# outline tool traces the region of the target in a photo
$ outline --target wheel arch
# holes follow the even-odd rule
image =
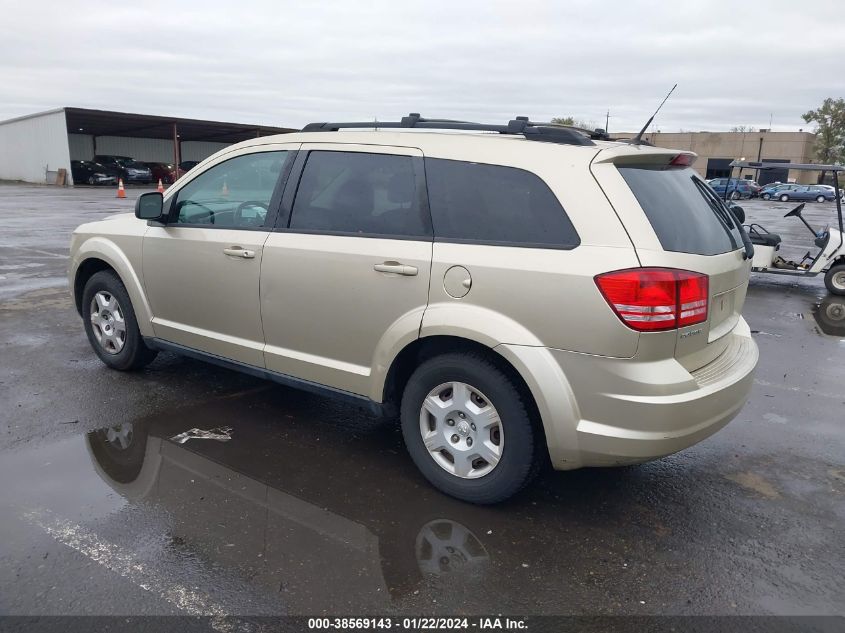
[[[98,272],[105,271],[117,272],[110,264],[103,260],[96,257],[90,257],[80,263],[76,271],[73,282],[73,297],[75,306],[78,314],[83,317],[82,308],[82,296],[85,286],[90,278]]]
[[[111,241],[101,237],[94,237],[85,241],[76,252],[69,273],[74,302],[78,312],[82,315],[82,296],[85,285],[94,274],[109,269],[116,274],[125,287],[130,298],[142,336],[153,336],[151,323],[152,313],[140,280],[126,254]]]
[[[386,373],[382,391],[382,403],[389,415],[398,415],[402,394],[409,379],[416,367],[428,359],[447,353],[471,352],[483,355],[495,364],[513,383],[521,395],[538,430],[538,437],[542,443],[544,455],[548,455],[544,417],[538,399],[538,395],[531,388],[523,375],[511,361],[499,349],[473,339],[449,335],[432,335],[415,339],[398,352]]]

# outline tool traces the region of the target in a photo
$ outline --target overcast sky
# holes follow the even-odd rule
[[[596,0],[479,2],[414,0],[325,2],[155,1],[52,3],[0,0],[0,120],[64,105],[291,127],[319,120],[394,119],[413,110],[430,117],[461,118],[497,122],[522,114],[539,121],[568,114],[602,127],[609,107],[611,131],[632,131],[641,127],[674,82],[679,86],[655,122],[658,130],[726,130],[735,125],[770,127],[776,130],[810,129],[800,116],[829,96],[845,97],[845,15],[841,0],[769,1],[761,2]]]

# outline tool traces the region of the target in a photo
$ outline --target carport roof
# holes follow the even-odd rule
[[[234,143],[257,137],[292,132],[297,130],[287,128],[202,120],[80,108],[64,107],[68,133],[90,134],[97,136],[115,136],[169,139],[173,138],[175,123],[181,141],[209,141],[225,143]]]

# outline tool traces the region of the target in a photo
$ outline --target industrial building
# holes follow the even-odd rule
[[[752,161],[810,163],[816,162],[814,151],[815,134],[807,132],[773,132],[769,131],[747,132],[659,132],[646,134],[644,139],[657,146],[695,152],[699,156],[693,166],[701,176],[708,179],[730,176],[729,163],[737,158]],[[814,172],[789,171],[785,170],[744,170],[740,177],[753,179],[762,185],[774,182],[795,182],[805,184],[816,184],[819,174]],[[633,138],[637,133],[611,133],[613,138]],[[732,176],[740,176],[737,169]]]
[[[68,184],[73,184],[70,160],[91,160],[97,154],[129,156],[139,161],[173,163],[201,160],[229,145],[251,138],[294,131],[289,128],[261,126],[68,107],[55,109],[0,122],[0,179],[43,184],[55,184],[60,170],[65,170]]]

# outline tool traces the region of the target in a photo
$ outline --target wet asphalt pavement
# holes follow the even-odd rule
[[[131,208],[137,189],[119,201],[109,189],[63,189],[0,184],[0,614],[318,614],[322,613],[467,614],[845,614],[845,301],[827,298],[822,281],[754,275],[744,312],[762,352],[753,393],[737,419],[713,437],[684,452],[643,466],[546,474],[519,497],[497,507],[475,507],[445,497],[428,486],[405,453],[395,423],[373,418],[359,409],[166,353],[141,374],[108,371],[90,350],[65,285],[69,233],[77,224]],[[744,202],[749,217],[785,237],[784,255],[801,257],[811,244],[810,234],[795,218],[781,219],[791,204]],[[229,441],[194,439],[180,445],[168,439],[190,429],[231,428]],[[814,225],[834,221],[833,205],[808,203],[805,217]]]

